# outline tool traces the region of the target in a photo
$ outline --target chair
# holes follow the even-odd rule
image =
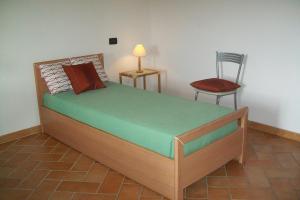
[[[215,95],[216,97],[216,103],[218,106],[220,102],[220,98],[227,95],[234,95],[234,103],[235,111],[237,108],[237,92],[239,87],[240,89],[239,81],[241,69],[244,59],[244,54],[229,53],[221,52],[216,52],[216,66],[217,78],[213,78],[196,81],[191,83],[191,86],[195,88],[195,102],[198,98],[198,93],[202,93],[210,95]],[[234,82],[220,78],[220,69],[223,65],[223,62],[229,62],[233,63],[238,64],[238,70],[236,78]]]

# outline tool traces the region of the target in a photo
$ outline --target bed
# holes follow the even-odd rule
[[[233,159],[237,159],[242,165],[245,158],[245,151],[247,127],[247,120],[248,108],[242,108],[236,111],[210,104],[196,102],[147,91],[136,89],[111,82],[106,82],[106,89],[89,91],[77,96],[71,90],[51,96],[41,75],[39,65],[47,63],[52,63],[65,59],[34,63],[34,67],[39,111],[42,130],[46,133],[100,162],[138,182],[171,199],[183,200],[183,189]],[[103,54],[97,54],[97,55],[103,65]]]

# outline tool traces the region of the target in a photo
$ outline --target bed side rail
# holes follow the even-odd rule
[[[246,126],[245,122],[246,123],[245,119],[247,114],[248,114],[248,108],[244,107],[235,112],[229,114],[217,119],[202,126],[180,135],[176,137],[177,139],[178,140],[184,144],[185,144],[197,138],[207,134],[213,131],[226,125],[227,124],[232,122],[236,120],[239,120],[239,124],[240,128],[244,128]]]

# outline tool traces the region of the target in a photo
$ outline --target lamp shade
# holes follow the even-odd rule
[[[146,51],[143,45],[142,44],[138,44],[134,47],[133,54],[134,56],[141,57],[146,55]]]

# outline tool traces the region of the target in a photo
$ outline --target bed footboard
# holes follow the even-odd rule
[[[174,200],[183,200],[183,192],[184,188],[210,173],[231,160],[237,158],[242,165],[245,159],[246,138],[247,130],[247,124],[248,108],[246,107],[216,120],[208,123],[205,125],[178,136],[175,139],[175,155],[174,159],[175,163],[175,187]],[[231,134],[219,140],[218,140],[204,148],[197,151],[187,156],[184,156],[184,145],[189,142],[221,127],[236,120],[238,121],[238,129]]]

